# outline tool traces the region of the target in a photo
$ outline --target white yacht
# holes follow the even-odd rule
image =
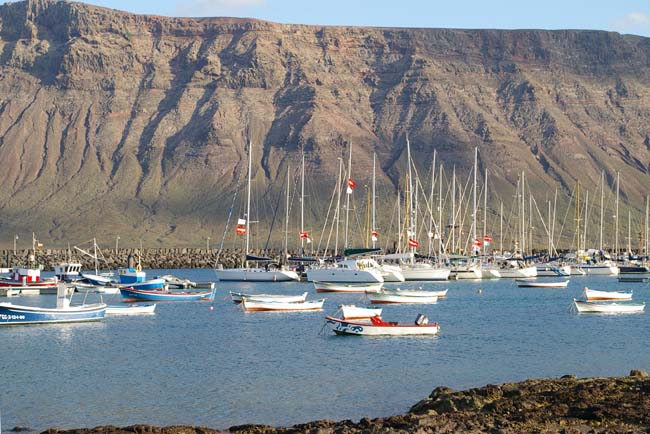
[[[320,268],[315,268],[307,270],[307,280],[321,282],[345,282],[349,283],[374,282],[384,282],[380,265],[375,260],[368,258],[359,258],[340,261],[328,267]]]

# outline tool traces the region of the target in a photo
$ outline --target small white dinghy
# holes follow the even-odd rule
[[[585,286],[583,294],[587,301],[617,300],[631,300],[633,295],[632,291],[628,292],[618,291],[603,291],[590,289]]]
[[[384,321],[378,316],[372,317],[370,322],[351,321],[343,319],[327,316],[326,323],[332,326],[332,330],[335,334],[340,335],[373,336],[405,336],[434,335],[438,333],[440,329],[439,325],[436,323],[429,324],[426,316],[419,314],[414,324],[400,324],[396,322],[388,322]]]
[[[308,292],[304,292],[303,294],[299,295],[286,295],[264,294],[249,294],[233,292],[231,291],[230,293],[232,301],[237,304],[241,303],[245,297],[249,301],[272,302],[287,302],[285,303],[304,302],[308,294]]]
[[[249,312],[258,311],[281,311],[285,312],[298,311],[313,311],[322,310],[325,299],[305,301],[295,302],[282,302],[256,301],[250,300],[244,297],[241,303],[245,311]]]
[[[363,283],[347,283],[329,282],[313,281],[316,292],[345,292],[349,293],[362,292],[376,292],[381,290],[383,283],[379,282]]]
[[[154,314],[156,306],[156,304],[148,304],[144,305],[132,304],[126,304],[122,305],[111,305],[107,306],[106,311],[106,315],[143,315]]]
[[[393,290],[387,290],[385,289],[378,292],[367,293],[366,295],[372,304],[434,304],[438,302],[438,295],[428,295],[429,291],[417,291],[411,290],[407,291]]]
[[[579,313],[628,313],[643,312],[645,307],[645,303],[614,302],[600,301],[602,302],[579,301],[574,298],[574,305]]]
[[[570,281],[566,280],[558,282],[542,282],[534,281],[526,279],[516,279],[516,284],[517,282],[518,287],[527,288],[566,288]]]
[[[343,319],[350,320],[369,319],[375,316],[380,316],[382,312],[382,308],[370,308],[358,307],[354,305],[340,305],[340,311]]]

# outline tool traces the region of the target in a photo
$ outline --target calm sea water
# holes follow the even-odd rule
[[[573,297],[578,297],[585,285],[601,290],[634,289],[635,299],[650,301],[650,290],[646,284],[622,283],[610,277],[573,277],[568,289],[517,288],[514,281],[452,282],[424,284],[426,288],[450,289],[447,298],[428,306],[385,306],[384,319],[412,322],[419,312],[442,325],[438,337],[390,338],[339,337],[323,327],[325,314],[335,312],[339,303],[365,303],[362,294],[328,294],[324,312],[302,313],[245,313],[228,299],[228,290],[286,293],[310,292],[309,298],[321,298],[309,283],[275,284],[219,283],[216,302],[159,303],[154,316],[108,317],[103,322],[68,325],[0,327],[0,409],[4,429],[19,425],[37,429],[87,427],[106,424],[197,424],[223,429],[236,424],[251,423],[287,425],[323,418],[337,419],[386,416],[401,413],[440,385],[462,388],[564,374],[587,376],[625,375],[633,368],[650,368],[650,314],[619,315],[577,314],[569,311]],[[212,270],[151,270],[150,276],[169,273],[199,281],[216,280]],[[12,298],[13,303],[54,306],[54,296]]]

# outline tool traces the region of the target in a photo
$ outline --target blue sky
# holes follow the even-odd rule
[[[544,1],[514,0],[331,0],[324,1],[292,0],[88,0],[87,3],[138,13],[172,16],[228,16],[251,17],[285,23],[329,25],[356,25],[402,27],[496,28],[587,29],[606,30],[650,36],[650,0],[548,0]]]

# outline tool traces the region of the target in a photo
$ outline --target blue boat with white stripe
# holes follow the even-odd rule
[[[107,306],[103,303],[86,304],[71,306],[70,301],[66,296],[66,288],[64,284],[59,284],[57,289],[57,306],[54,308],[47,308],[32,306],[17,305],[10,303],[0,303],[0,325],[42,324],[53,323],[67,323],[93,321],[98,321],[104,318]]]

